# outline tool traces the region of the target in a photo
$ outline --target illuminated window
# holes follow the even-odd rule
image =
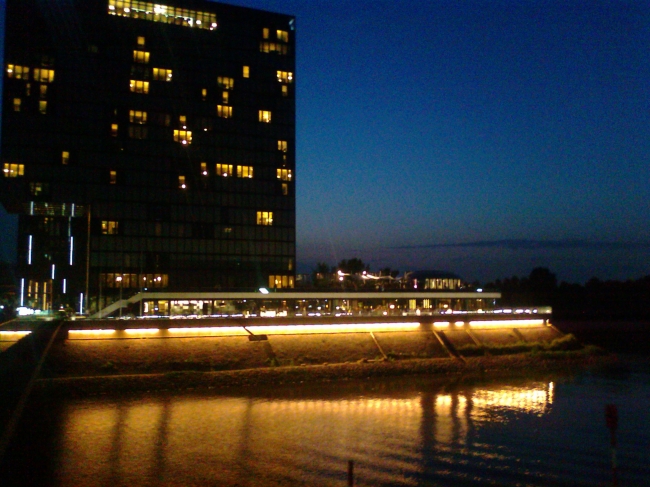
[[[149,63],[150,53],[145,51],[135,50],[133,52],[133,61],[137,63],[147,64]]]
[[[141,36],[138,36],[137,39],[137,45],[141,47],[144,47],[145,45],[145,37]]]
[[[183,145],[187,145],[191,144],[192,140],[192,133],[191,131],[183,130],[174,130],[174,141],[177,142],[181,143]]]
[[[230,106],[217,105],[217,114],[219,117],[226,118],[232,118],[232,112],[233,108]]]
[[[179,118],[179,124],[183,127],[181,128],[186,128],[187,122],[187,117],[184,115],[180,115]]]
[[[229,102],[229,92],[227,91],[223,91],[222,94],[222,101],[224,104],[228,104]]]
[[[43,83],[50,83],[54,81],[54,70],[49,69],[34,68],[34,80]]]
[[[288,95],[288,86],[286,85],[282,85],[282,95],[285,97],[289,96]]]
[[[216,174],[223,177],[231,177],[233,174],[233,165],[227,164],[217,163],[216,166]]]
[[[229,77],[227,77],[219,76],[217,82],[219,87],[224,89],[231,90],[234,88],[234,79]]]
[[[203,176],[207,176],[208,174],[207,163],[205,162],[201,162],[200,167],[201,165],[201,173]]]
[[[263,110],[259,110],[259,121],[265,123],[270,123],[271,121],[271,112],[269,111]]]
[[[146,139],[148,135],[148,131],[146,126],[136,125],[128,127],[128,134],[129,138],[141,140]]]
[[[172,70],[170,69],[158,68],[153,68],[153,79],[159,81],[164,81],[171,82],[172,80]]]
[[[258,211],[257,214],[257,225],[270,226],[273,224],[273,212],[262,211]]]
[[[178,178],[179,188],[182,189],[186,189],[186,179],[184,175],[179,175]]]
[[[250,76],[250,67],[248,66],[243,66],[243,78],[249,78]]]
[[[61,161],[63,165],[67,165],[69,163],[70,157],[70,153],[67,151],[62,151],[61,160]]]
[[[263,28],[263,38],[268,40],[270,32],[269,28]]]
[[[48,86],[44,84],[41,85],[40,86],[40,97],[42,98],[46,98]]]
[[[276,34],[277,39],[283,42],[288,42],[289,40],[289,35],[287,31],[278,30],[277,29]]]
[[[21,106],[22,100],[19,98],[14,98],[13,101],[13,108],[15,112],[20,112],[21,110]]]
[[[42,114],[46,114],[47,112],[47,101],[45,100],[40,100],[39,103],[39,112]]]
[[[148,94],[149,90],[149,82],[147,81],[134,80],[130,80],[130,91],[135,93]]]
[[[294,280],[293,276],[271,275],[269,277],[269,288],[275,289],[288,288],[294,288]]]
[[[117,182],[117,173],[115,170],[111,170],[110,173],[110,184],[116,184]]]
[[[279,169],[278,167],[277,172],[277,178],[283,181],[291,181],[292,179],[292,170],[290,169]]]
[[[31,83],[26,83],[25,88],[26,97],[27,96],[31,96]]]
[[[9,177],[12,178],[17,177],[24,176],[24,165],[20,164],[4,163],[3,173],[5,177]]]
[[[207,97],[207,90],[208,89],[204,88],[202,90],[202,100],[205,101],[206,101]]]
[[[138,0],[108,0],[108,13],[111,15],[134,18],[157,22],[213,31],[217,28],[217,21],[216,14],[210,12],[198,11],[185,8],[163,5],[157,3]]]
[[[293,73],[291,72],[277,71],[277,78],[279,82],[284,83],[292,83],[293,81]]]
[[[119,225],[117,221],[102,221],[101,224],[102,235],[117,235],[118,233],[118,229]]]
[[[237,177],[242,178],[253,178],[253,167],[251,166],[237,166]]]
[[[143,111],[134,110],[130,110],[129,113],[129,119],[130,123],[141,124],[146,124],[147,122],[147,112]]]
[[[48,191],[49,187],[48,183],[36,182],[31,182],[30,185],[30,193],[35,196],[38,196]]]
[[[282,194],[283,196],[287,196],[289,191],[288,190],[288,184],[286,183],[282,183],[282,188],[281,186]]]
[[[278,140],[278,150],[283,152],[287,152],[288,145],[287,141],[282,140]]]
[[[23,79],[29,79],[29,75],[30,69],[29,67],[17,65],[9,64],[7,66],[7,74],[8,78]]]
[[[287,55],[288,51],[288,47],[286,44],[271,42],[262,41],[260,44],[260,52],[267,53],[277,52],[279,54],[283,55]]]

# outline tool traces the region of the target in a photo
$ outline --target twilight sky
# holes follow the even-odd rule
[[[291,14],[297,16],[297,270],[307,272],[320,260],[332,265],[343,259],[358,257],[375,269],[388,266],[401,270],[444,269],[481,282],[513,275],[526,275],[536,266],[548,266],[562,281],[583,282],[593,276],[603,279],[637,278],[650,273],[650,3],[643,1],[409,0],[231,0],[227,3]],[[10,230],[4,210],[0,209],[3,241]],[[13,251],[4,243],[0,258],[13,258]]]

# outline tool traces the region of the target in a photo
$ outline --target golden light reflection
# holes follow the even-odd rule
[[[517,388],[511,387],[498,390],[477,390],[472,394],[471,399],[474,409],[503,408],[517,410],[528,413],[542,414],[545,413],[554,400],[554,384],[551,382],[542,388]]]

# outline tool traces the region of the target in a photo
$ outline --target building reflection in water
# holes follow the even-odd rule
[[[528,387],[476,388],[449,393],[419,392],[403,397],[348,397],[307,399],[181,396],[157,397],[135,400],[88,400],[67,404],[56,477],[64,484],[102,485],[132,483],[170,484],[182,479],[184,483],[206,483],[218,479],[225,485],[232,483],[247,485],[264,480],[293,479],[320,485],[338,485],[344,477],[347,459],[357,461],[357,475],[368,482],[414,484],[428,475],[432,466],[426,457],[450,449],[471,449],[483,424],[513,421],[520,415],[540,416],[549,412],[554,400],[554,383],[537,383]],[[476,455],[491,455],[486,451]]]

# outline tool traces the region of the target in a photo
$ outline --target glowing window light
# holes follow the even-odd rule
[[[544,326],[544,319],[533,319],[531,320],[504,320],[482,321],[470,321],[469,323],[470,327],[483,328],[506,327],[527,327]]]

